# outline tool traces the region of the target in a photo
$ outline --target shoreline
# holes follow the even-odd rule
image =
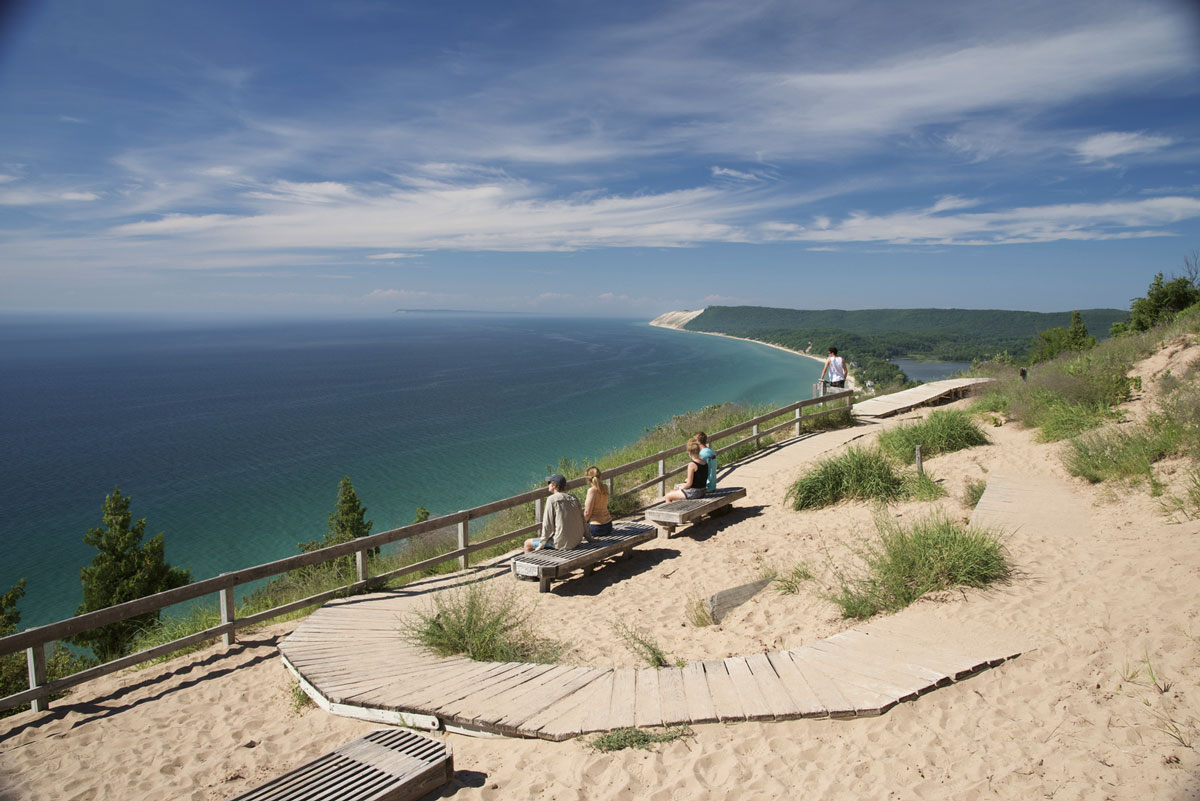
[[[701,331],[696,331],[675,325],[669,325],[657,322],[658,318],[649,322],[649,325],[656,327],[682,331],[688,333],[692,333],[716,336],[736,340],[757,344],[773,348],[795,355],[814,360],[820,363],[824,364],[825,359],[806,352],[799,351],[769,342],[715,332]],[[858,389],[857,383],[852,376],[847,373],[847,389]]]

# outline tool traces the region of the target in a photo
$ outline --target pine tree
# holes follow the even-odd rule
[[[83,541],[99,550],[91,564],[81,569],[83,600],[76,614],[94,611],[185,585],[190,582],[190,572],[170,565],[165,559],[163,533],[157,534],[143,545],[146,523],[144,517],[133,524],[130,509],[131,499],[114,487],[113,494],[106,496],[102,511],[103,528],[90,529]],[[160,612],[155,611],[75,635],[72,640],[75,644],[90,647],[97,657],[106,661],[126,653],[137,632],[157,622]]]
[[[366,507],[362,506],[348,476],[343,478],[339,484],[338,495],[334,511],[329,517],[327,534],[321,539],[298,544],[298,548],[304,553],[351,541],[356,538],[368,536],[373,525],[372,521],[365,520]]]
[[[423,522],[430,518],[430,512],[422,505],[417,508],[415,517],[413,521],[414,524]]]

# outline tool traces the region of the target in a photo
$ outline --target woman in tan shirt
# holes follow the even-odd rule
[[[589,527],[589,531],[592,536],[606,536],[612,534],[612,516],[608,509],[609,494],[607,486],[601,481],[601,472],[597,467],[593,466],[586,471],[589,487],[586,494],[583,513]]]

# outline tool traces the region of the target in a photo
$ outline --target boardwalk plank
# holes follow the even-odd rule
[[[660,692],[659,672],[657,668],[647,667],[637,671],[635,690],[636,697],[635,716],[635,725],[639,727],[659,726],[663,723],[662,714]]]
[[[609,712],[609,718],[604,730],[634,727],[636,720],[635,716],[636,702],[636,669],[619,669],[614,672],[614,683]]]
[[[751,720],[773,719],[774,715],[771,707],[754,676],[745,658],[739,657],[730,657],[723,660],[736,692],[741,706],[746,719]]]
[[[683,669],[678,667],[668,667],[659,670],[659,684],[661,704],[661,714],[664,725],[673,725],[686,723],[690,721],[684,686]]]
[[[787,653],[767,653],[767,658],[802,717],[827,717],[829,713],[828,708]]]
[[[583,731],[587,732],[604,731],[610,728],[609,722],[612,717],[613,694],[615,671],[610,672],[596,680],[594,690],[595,702],[594,706],[586,712],[583,722]]]
[[[706,679],[715,712],[720,721],[741,720],[746,720],[737,691],[724,662],[720,660],[703,661]]]
[[[777,719],[793,719],[801,716],[800,709],[787,691],[765,653],[749,656],[745,660],[761,693],[766,700],[772,715]]]
[[[809,646],[792,651],[793,660],[799,664],[807,677],[812,681],[814,674],[823,676],[847,701],[854,716],[875,716],[881,714],[897,702],[896,698],[872,689],[859,683],[856,676],[846,673],[843,660]],[[837,717],[835,710],[831,708],[831,716]]]
[[[522,724],[522,729],[528,733],[559,740],[577,736],[587,731],[586,722],[593,709],[601,703],[607,707],[611,700],[611,669],[602,669],[590,682],[576,692],[559,700]]]
[[[844,695],[839,687],[825,672],[806,660],[807,654],[801,649],[784,652],[801,674],[829,716],[835,718],[852,717],[856,716],[856,706]]]
[[[684,691],[687,707],[687,715],[690,722],[699,724],[718,721],[718,719],[708,687],[703,662],[693,662],[687,664],[682,670]]]

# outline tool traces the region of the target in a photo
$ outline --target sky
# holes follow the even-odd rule
[[[0,313],[33,311],[120,315],[362,317],[409,309],[456,309],[638,317],[717,304],[824,308],[937,307],[1029,309],[1126,308],[1157,272],[1177,273],[1200,244],[1200,11],[1187,0],[926,1],[509,2],[36,0],[0,3]]]

